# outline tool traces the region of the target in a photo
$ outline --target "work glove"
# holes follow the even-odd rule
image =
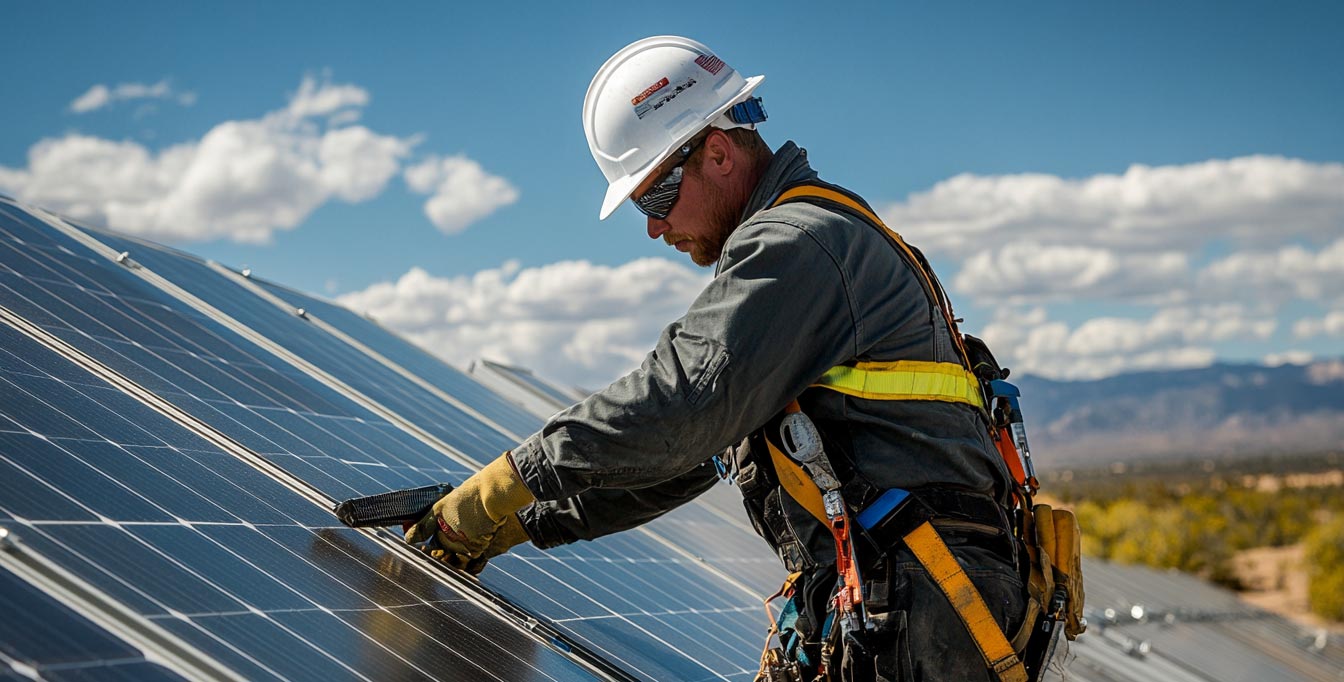
[[[490,559],[506,553],[514,546],[531,540],[516,514],[509,514],[495,533],[481,555],[473,558],[436,548],[429,550],[430,556],[473,575],[479,575],[484,569]]]
[[[440,549],[447,555],[459,555],[467,562],[483,556],[494,536],[517,511],[534,501],[534,497],[515,472],[506,452],[450,492],[433,505],[430,512],[405,534],[406,542],[414,544],[436,538]]]

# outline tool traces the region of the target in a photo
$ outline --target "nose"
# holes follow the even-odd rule
[[[670,230],[670,225],[664,220],[651,217],[647,217],[647,234],[652,239],[659,239],[664,234]]]

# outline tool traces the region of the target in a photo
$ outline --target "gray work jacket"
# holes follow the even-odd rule
[[[642,524],[704,492],[717,478],[711,458],[743,440],[796,398],[823,431],[831,458],[847,457],[852,468],[878,488],[943,485],[1004,497],[1008,474],[976,409],[964,405],[926,401],[875,401],[808,387],[831,367],[853,361],[917,360],[959,362],[946,325],[909,267],[876,229],[853,214],[799,201],[768,208],[786,187],[817,178],[801,149],[791,142],[780,147],[749,201],[740,224],[727,239],[714,277],[683,317],[668,325],[641,367],[557,415],[511,453],[518,473],[539,502],[519,514],[531,538],[541,548],[596,537]]]

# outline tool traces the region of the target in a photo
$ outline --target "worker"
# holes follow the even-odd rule
[[[831,531],[777,484],[768,450],[786,406],[795,401],[817,427],[848,504],[855,513],[885,489],[907,489],[933,510],[940,533],[978,590],[999,628],[1011,637],[1026,617],[1018,547],[1009,525],[1010,475],[990,439],[983,409],[965,394],[965,353],[955,325],[921,270],[853,195],[820,180],[804,149],[789,141],[772,151],[756,129],[766,116],[756,92],[764,76],[745,78],[708,47],[688,38],[660,36],[636,41],[609,58],[592,80],[583,105],[583,125],[592,154],[609,183],[598,216],[604,220],[629,198],[646,219],[647,235],[714,269],[714,277],[681,318],[669,323],[640,367],[550,419],[544,427],[447,494],[406,536],[408,543],[438,539],[440,559],[474,572],[518,542],[530,541],[543,549],[636,527],[697,496],[719,479],[713,458],[720,455],[741,485],[756,526],[797,579],[793,591],[799,617],[787,625],[788,656],[809,680],[821,668],[835,679],[932,680],[996,680],[949,600],[905,546],[859,547],[858,562],[868,590],[863,652],[847,640],[827,649],[837,557]],[[824,378],[893,368],[901,360],[916,373],[942,373],[960,381],[958,389],[909,388],[894,394]],[[861,129],[881,116],[858,105],[834,105],[835,124]],[[803,185],[832,193],[788,201],[787,191]]]

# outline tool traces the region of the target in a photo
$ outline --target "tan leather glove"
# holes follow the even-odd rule
[[[463,555],[468,561],[482,556],[493,537],[510,516],[535,500],[533,496],[516,474],[506,452],[435,503],[430,512],[406,533],[405,540],[409,543],[418,543],[437,537],[440,548],[449,554]]]
[[[482,554],[474,559],[440,549],[432,549],[429,553],[432,557],[473,575],[479,575],[484,569],[490,559],[506,553],[514,546],[531,540],[518,518],[517,514],[510,514],[495,533]]]

